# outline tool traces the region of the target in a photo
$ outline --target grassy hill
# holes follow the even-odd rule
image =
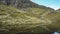
[[[39,32],[40,31],[39,28],[42,29],[41,34],[42,32],[45,32],[45,29],[46,31],[50,31],[46,29],[46,26],[45,25],[49,24],[48,22],[50,21],[43,20],[36,17],[35,16],[31,16],[35,14],[31,14],[30,16],[29,14],[20,12],[23,11],[10,6],[7,6],[7,5],[2,5],[2,4],[0,5],[0,32],[1,32],[1,34],[4,34],[4,33],[11,33],[12,34],[14,33],[14,34],[19,32],[32,32],[32,31],[37,33],[37,31],[38,31],[39,34],[40,32]],[[33,8],[33,9],[38,9],[38,12],[39,12],[39,8]],[[37,27],[38,27],[38,30],[37,30]],[[30,9],[29,12],[30,12]],[[44,28],[42,29],[42,28]],[[44,31],[43,30],[44,29]],[[41,9],[42,10],[42,9]],[[31,12],[32,13],[32,12]],[[37,16],[37,15],[36,16]]]
[[[20,7],[19,5],[17,8],[16,7],[13,7],[9,5],[7,5],[3,3],[0,3],[0,34],[23,34],[25,33],[28,34],[28,33],[31,33],[31,34],[37,34],[38,33],[38,34],[52,34],[54,31],[57,31],[60,32],[60,27],[59,27],[60,25],[59,24],[60,24],[60,9],[59,10],[56,10],[56,11],[53,9],[48,7],[42,6],[39,5],[37,6],[37,4],[31,4],[37,7],[33,7],[33,6],[31,7],[29,6],[29,7],[24,8],[25,5],[22,5],[23,8]],[[28,2],[28,5],[30,1]],[[19,9],[18,7],[20,7]],[[26,3],[26,0],[25,3]],[[38,7],[38,6],[40,6]],[[22,1],[22,0],[21,0]],[[18,3],[19,4],[19,3]],[[24,4],[24,3],[23,3]],[[17,8],[18,8],[18,9]]]
[[[50,19],[50,21],[51,19],[53,23],[48,26],[48,28],[50,28],[52,30],[60,32],[60,10],[56,10],[56,12],[51,14],[46,15],[46,18]]]

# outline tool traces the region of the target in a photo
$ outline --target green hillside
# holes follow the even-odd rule
[[[22,13],[25,13],[33,17],[35,17],[40,18],[43,14],[47,13],[47,14],[51,12],[51,11],[55,11],[53,9],[45,8],[26,8],[21,10],[25,11]]]
[[[20,6],[21,3],[20,2],[18,2],[18,4],[17,7],[13,6],[11,4],[16,5],[12,3],[12,0],[11,0],[11,4],[9,5],[0,2],[0,34],[29,34],[30,33],[30,34],[52,34],[54,32],[57,31],[57,32],[60,32],[60,27],[59,26],[60,26],[60,9],[59,10],[54,10],[55,9],[49,8],[49,7],[45,7],[45,6],[39,5],[34,3],[29,0],[29,3],[28,0],[25,0],[25,1],[23,0],[24,2],[22,3],[23,5]],[[25,5],[24,2],[27,4],[26,2],[28,2],[29,5]],[[19,0],[19,1],[22,1],[22,0]],[[2,0],[0,0],[1,2]],[[32,4],[32,5],[29,4]],[[32,5],[34,5],[32,6]],[[14,0],[13,0],[14,1]],[[17,0],[16,1],[17,1]],[[25,7],[24,7],[25,6]],[[28,6],[28,7],[27,7]]]
[[[48,28],[50,28],[52,30],[60,32],[60,10],[56,10],[56,12],[55,13],[51,13],[45,16],[47,18],[51,20],[52,20],[53,23],[49,25],[48,24]]]
[[[50,31],[46,29],[46,26],[45,25],[49,24],[48,22],[50,21],[43,20],[36,17],[34,16],[31,16],[35,14],[30,15],[26,13],[23,13],[21,12],[22,10],[20,10],[10,6],[7,6],[7,5],[0,5],[0,31],[1,31],[1,33],[5,34],[4,33],[7,33],[8,32],[8,33],[12,33],[13,34],[13,33],[17,33],[22,31],[22,32],[31,32],[33,30],[33,32],[36,32],[37,33],[37,31],[40,31],[39,28],[42,30],[44,29],[44,31],[41,31],[41,34],[42,32],[45,32],[45,29],[46,31]],[[34,9],[38,9],[39,12],[39,8],[34,8]],[[38,30],[37,29],[36,27],[38,27]],[[45,28],[44,27],[45,27]],[[31,29],[32,28],[32,29]],[[43,29],[42,29],[43,28]],[[39,33],[39,32],[38,32]]]

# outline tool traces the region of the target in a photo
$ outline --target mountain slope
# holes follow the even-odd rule
[[[45,18],[51,20],[53,23],[47,26],[49,28],[54,31],[56,31],[60,32],[60,10],[56,10],[56,12],[55,13],[51,13],[45,16]]]
[[[19,34],[22,33],[23,34],[23,33],[35,33],[36,34],[36,33],[40,33],[40,34],[52,34],[54,31],[59,31],[60,32],[60,27],[59,27],[60,25],[59,24],[60,24],[60,10],[57,10],[56,11],[53,9],[51,8],[36,4],[34,2],[31,2],[30,0],[18,0],[18,1],[17,0],[15,1],[15,0],[9,0],[10,4],[6,4],[4,0],[0,0],[1,3],[0,3],[0,32],[1,32],[1,34],[16,34],[16,33]],[[4,1],[3,3],[2,1]],[[15,1],[14,3],[13,1]],[[17,2],[16,1],[17,1]],[[24,2],[23,2],[24,1]],[[13,2],[13,3],[12,2]],[[17,9],[18,8],[18,9]],[[57,26],[56,26],[57,25]]]
[[[36,29],[37,26],[40,26],[38,27],[45,29],[46,31],[50,31],[45,28],[44,27],[46,27],[42,25],[46,25],[50,23],[48,23],[49,21],[44,20],[36,18],[37,17],[32,17],[27,15],[27,14],[20,12],[23,10],[19,10],[10,6],[4,5],[0,5],[0,30],[1,34],[3,33],[7,33],[8,32],[12,34],[16,32],[17,33],[18,32],[22,32],[20,31],[25,32],[23,31],[28,32],[30,31],[31,32],[33,30],[34,32],[37,32],[35,31],[33,29],[35,29]],[[39,31],[41,30],[36,30]],[[31,27],[32,28],[33,28],[32,30]],[[27,29],[28,29],[28,30],[27,31]],[[44,32],[45,32],[45,31],[44,30]],[[41,26],[42,26],[42,27],[41,27]]]

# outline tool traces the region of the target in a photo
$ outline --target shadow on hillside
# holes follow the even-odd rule
[[[53,34],[51,33],[47,33],[49,32],[45,33],[37,33],[25,32],[20,32],[15,34]]]

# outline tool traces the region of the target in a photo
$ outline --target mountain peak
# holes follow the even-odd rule
[[[4,3],[4,4],[12,6],[18,8],[29,8],[33,7],[38,8],[44,8],[47,9],[45,8],[53,9],[42,5],[39,5],[35,3],[30,0],[0,0],[0,2]]]

